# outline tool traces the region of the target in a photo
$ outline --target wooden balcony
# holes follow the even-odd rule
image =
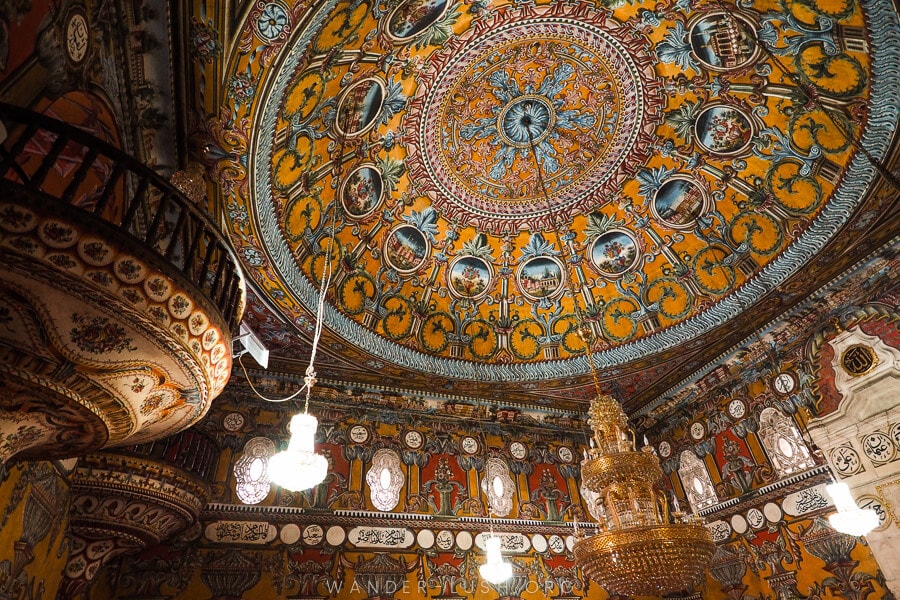
[[[173,434],[199,420],[227,382],[231,369],[231,340],[242,315],[245,296],[239,261],[210,215],[156,173],[118,149],[73,126],[11,105],[0,104],[0,119],[10,134],[0,149],[0,389],[0,464],[12,458],[68,458],[111,446],[140,444]]]

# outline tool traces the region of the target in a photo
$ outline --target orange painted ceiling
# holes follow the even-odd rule
[[[590,363],[578,328],[591,330],[592,357],[604,387],[624,400],[648,400],[834,275],[828,264],[811,267],[811,261],[836,244],[853,245],[863,234],[847,225],[865,211],[876,171],[857,148],[861,143],[877,161],[887,156],[897,123],[897,71],[900,59],[896,8],[887,0],[793,0],[728,3],[723,0],[624,2],[505,0],[369,0],[287,4],[278,0],[252,3],[240,16],[220,99],[219,141],[229,154],[220,167],[227,224],[261,301],[289,326],[257,310],[254,325],[289,358],[307,345],[289,343],[295,334],[307,342],[323,276],[329,269],[322,362],[331,376],[515,401],[577,402],[590,393]]]

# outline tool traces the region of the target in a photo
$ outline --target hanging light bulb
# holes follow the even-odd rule
[[[849,487],[844,483],[833,483],[826,486],[826,490],[833,500],[838,511],[828,517],[831,527],[842,533],[853,536],[859,536],[866,535],[879,525],[879,517],[873,509],[862,509],[858,507],[850,492]]]
[[[504,561],[501,552],[501,546],[502,538],[496,535],[491,531],[490,536],[485,539],[485,546],[487,559],[486,563],[480,566],[479,571],[482,578],[492,584],[499,584],[509,579],[512,575],[512,565],[508,562]]]
[[[325,457],[314,452],[314,439],[318,424],[317,418],[307,413],[301,413],[292,417],[290,427],[291,435],[287,449],[272,456],[268,465],[270,479],[282,487],[292,491],[299,491],[311,488],[323,481],[327,474],[328,463]]]
[[[312,390],[317,380],[317,376],[314,366],[318,346],[324,324],[324,310],[326,294],[332,278],[332,254],[335,243],[335,226],[336,212],[332,209],[330,223],[329,244],[326,252],[316,310],[316,319],[311,347],[310,361],[304,378],[306,394],[304,412],[292,417],[290,427],[291,436],[286,450],[276,454],[269,461],[269,479],[289,491],[302,491],[320,484],[327,476],[328,463],[325,457],[316,453],[314,448],[315,436],[318,424],[317,418],[309,413],[309,408]],[[342,133],[337,157],[344,157],[345,138]],[[339,177],[337,189],[341,188]],[[340,175],[340,161],[337,168]]]

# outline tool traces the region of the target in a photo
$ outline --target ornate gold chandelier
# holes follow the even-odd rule
[[[588,422],[594,432],[589,453],[582,462],[582,485],[593,493],[593,512],[598,518],[598,533],[589,537],[579,537],[574,546],[575,561],[584,574],[604,587],[610,595],[620,594],[630,596],[660,595],[686,589],[701,576],[715,549],[710,533],[699,519],[676,512],[670,515],[664,492],[655,487],[662,474],[657,456],[647,447],[640,451],[635,450],[634,433],[628,428],[626,415],[619,404],[609,395],[598,395],[591,403]]]

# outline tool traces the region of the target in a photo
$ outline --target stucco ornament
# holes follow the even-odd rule
[[[706,466],[702,460],[691,450],[686,450],[681,453],[680,461],[681,465],[678,471],[692,511],[695,512],[718,503],[718,499]]]
[[[486,464],[484,477],[481,483],[482,491],[486,494],[489,506],[494,515],[503,517],[509,514],[512,508],[512,502],[514,487],[513,482],[509,474],[509,470],[505,462],[498,458],[489,458]]]
[[[274,443],[266,437],[254,437],[249,440],[244,447],[244,451],[240,458],[236,461],[233,469],[236,481],[235,490],[238,497],[244,504],[257,504],[266,498],[269,493],[271,486],[268,470],[269,459],[275,454],[276,450]]]
[[[366,476],[366,481],[370,489],[370,498],[372,503],[378,510],[389,511],[395,508],[399,502],[400,492],[405,482],[405,476],[402,470],[400,458],[396,451],[384,448],[377,451],[373,457],[372,464]]]

